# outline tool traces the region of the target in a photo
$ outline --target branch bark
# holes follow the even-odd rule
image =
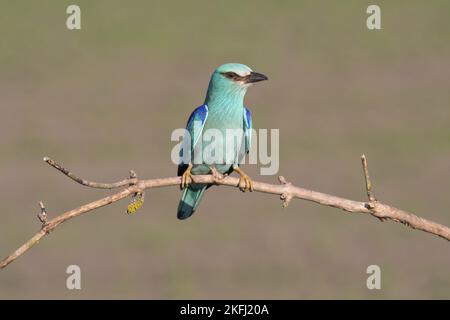
[[[450,228],[441,224],[419,217],[411,213],[401,210],[378,201],[373,195],[371,181],[369,177],[367,161],[364,154],[361,158],[366,184],[367,202],[355,201],[295,186],[283,177],[279,177],[279,185],[253,181],[253,190],[261,193],[280,195],[283,207],[287,207],[290,201],[295,198],[314,202],[321,205],[337,208],[350,213],[359,213],[371,215],[383,221],[390,220],[401,223],[412,228],[436,235],[450,241]],[[39,202],[40,210],[38,217],[42,224],[41,230],[11,254],[0,262],[0,269],[4,268],[34,246],[38,242],[62,223],[73,218],[118,201],[128,197],[137,198],[142,202],[132,210],[128,209],[128,213],[134,212],[142,205],[144,193],[147,189],[180,185],[181,177],[173,177],[143,180],[139,180],[134,170],[130,170],[130,178],[114,183],[106,183],[92,182],[80,178],[49,158],[45,157],[44,161],[70,178],[80,184],[88,187],[104,189],[125,188],[119,192],[63,213],[48,221],[47,212],[43,203]],[[200,175],[192,177],[194,182],[235,187],[239,186],[239,179],[231,176],[222,177],[215,175]]]

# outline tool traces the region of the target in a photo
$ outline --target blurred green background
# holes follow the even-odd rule
[[[375,1],[382,9],[382,31],[369,31],[366,27],[366,8],[372,1],[53,1],[0,1],[0,172],[1,184],[0,255],[4,257],[39,230],[37,201],[45,201],[50,217],[108,194],[77,185],[42,162],[42,156],[50,156],[83,177],[100,181],[113,181],[125,178],[132,167],[143,178],[173,176],[177,168],[170,160],[172,129],[183,127],[192,109],[202,103],[211,72],[223,62],[242,62],[269,76],[270,81],[251,88],[246,98],[256,128],[280,128],[280,173],[298,185],[358,200],[366,199],[359,155],[366,153],[377,197],[385,202],[450,226],[450,1]],[[208,191],[197,213],[189,221],[178,221],[175,214],[181,192],[175,187],[148,191],[144,208],[132,217],[125,214],[126,200],[65,223],[24,256],[0,272],[0,298],[327,298],[450,298],[450,244],[444,240],[391,222],[382,223],[366,215],[344,214],[339,210],[296,200],[283,210],[277,197],[257,193],[243,194],[236,189],[216,187]],[[82,9],[82,30],[66,30],[66,6],[75,3]],[[66,290],[66,268],[73,263],[82,267],[82,290]],[[382,271],[382,290],[366,289],[366,266],[378,264]],[[276,176],[260,176],[257,166],[245,167],[256,180],[276,182]]]

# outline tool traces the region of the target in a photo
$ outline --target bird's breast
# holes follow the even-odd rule
[[[237,163],[244,139],[243,124],[243,107],[239,108],[234,108],[210,111],[202,132],[202,143],[196,146],[197,152],[202,152],[202,162],[207,165],[216,167],[220,173],[224,173],[230,168],[233,163]],[[201,166],[196,169],[202,169],[207,170]]]

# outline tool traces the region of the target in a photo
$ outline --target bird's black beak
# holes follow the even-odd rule
[[[263,74],[255,72],[251,72],[246,78],[246,83],[253,83],[262,81],[267,80],[268,80],[268,77]]]

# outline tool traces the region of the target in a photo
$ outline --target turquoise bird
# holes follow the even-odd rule
[[[180,219],[187,219],[196,211],[205,191],[210,185],[192,183],[192,175],[215,174],[229,174],[235,170],[239,175],[239,188],[243,191],[253,191],[252,182],[249,176],[239,168],[239,163],[250,149],[252,122],[250,110],[244,106],[244,97],[249,86],[254,83],[269,79],[264,75],[253,71],[246,65],[235,63],[228,63],[222,65],[215,70],[211,77],[205,99],[204,104],[195,109],[189,117],[186,128],[190,135],[190,145],[188,150],[181,149],[180,156],[187,152],[183,159],[188,159],[178,165],[178,176],[181,176],[181,187],[183,191],[176,215]],[[238,132],[232,144],[225,143],[227,136],[231,132]],[[223,139],[205,139],[210,132],[213,136],[221,134]],[[205,150],[216,150],[210,153]]]

